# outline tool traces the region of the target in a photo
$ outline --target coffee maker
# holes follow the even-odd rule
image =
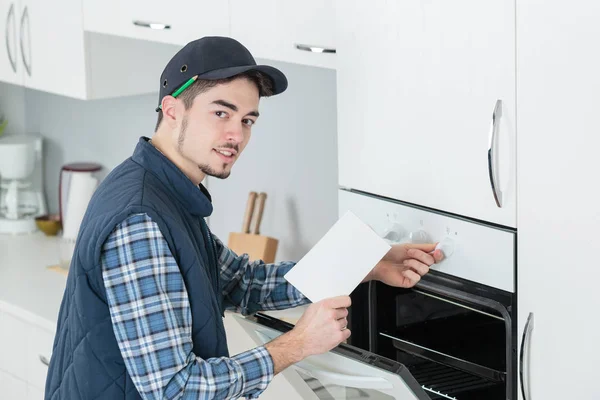
[[[46,214],[47,207],[43,192],[42,145],[43,141],[41,135],[33,134],[13,134],[0,137],[0,234],[25,234],[37,231],[35,217]]]

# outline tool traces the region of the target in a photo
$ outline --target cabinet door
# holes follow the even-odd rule
[[[499,0],[484,1],[472,0],[445,1],[439,0],[376,1],[338,0],[336,4],[338,103],[339,182],[341,186],[353,188],[465,216],[513,227],[516,223],[515,198],[515,18],[514,2]],[[493,120],[495,124],[492,170],[501,208],[497,204],[492,190],[488,160]]]
[[[28,383],[27,388],[27,400],[44,400],[44,389],[36,387]]]
[[[28,383],[39,388],[44,388],[48,371],[48,367],[45,363],[50,361],[52,352],[54,337],[54,333],[46,330],[38,326],[31,324],[28,331],[27,338],[27,359],[26,374]]]
[[[273,0],[259,0],[251,2],[244,0],[230,0],[231,28],[231,35],[246,46],[255,57],[315,66],[329,68],[335,68],[336,55],[332,52],[335,48],[335,15],[334,0],[281,1]]]
[[[172,44],[183,45],[193,40],[206,36],[229,36],[229,22],[228,1],[219,2],[204,0],[189,1],[179,0],[171,1],[167,6],[163,1],[153,0],[130,0],[126,1],[112,0],[83,0],[85,30],[95,32]]]
[[[18,318],[6,312],[0,310],[0,370],[3,370],[20,379],[26,380],[27,360],[27,337],[29,328],[29,324]]]
[[[518,306],[520,333],[525,329],[527,317],[533,312],[533,325],[524,347],[525,400],[600,399],[600,388],[597,375],[600,351],[600,324],[598,317],[600,271],[598,267],[600,212],[598,201],[598,182],[600,137],[597,126],[600,80],[600,58],[595,50],[600,32],[600,3],[583,0],[573,0],[567,4],[559,0],[541,1],[517,1],[517,35],[518,165],[518,220],[519,228],[518,259]]]
[[[23,8],[22,24],[21,28],[24,56],[21,64],[25,71],[25,86],[29,88],[79,98],[86,98],[86,79],[83,27],[81,13],[81,0],[60,0],[56,1],[38,0],[22,0]]]
[[[22,65],[20,61],[21,55],[19,45],[19,37],[20,11],[21,9],[19,1],[9,0],[0,0],[0,55],[0,81],[18,85],[22,84],[23,77],[22,72]]]
[[[12,375],[0,370],[0,398],[8,400],[18,400],[25,399],[27,395],[27,385],[24,381],[17,378]]]

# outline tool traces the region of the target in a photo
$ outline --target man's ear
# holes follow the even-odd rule
[[[168,124],[172,128],[176,127],[177,121],[177,110],[178,100],[169,95],[163,98],[161,103],[162,107],[163,115],[163,119],[164,123]]]

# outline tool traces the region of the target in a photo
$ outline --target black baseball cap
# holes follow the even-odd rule
[[[258,65],[248,49],[236,40],[228,37],[210,36],[198,39],[189,43],[176,53],[166,66],[160,78],[159,104],[156,111],[160,111],[162,99],[168,95],[177,96],[197,79],[208,80],[218,80],[232,77],[251,70],[259,71],[271,79],[273,88],[273,95],[279,94],[286,90],[288,84],[287,79],[281,71],[271,66],[265,65]]]

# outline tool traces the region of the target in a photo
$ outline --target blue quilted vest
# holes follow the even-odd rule
[[[181,271],[187,290],[192,312],[194,353],[201,358],[229,356],[223,322],[223,300],[220,285],[215,246],[204,218],[212,213],[211,199],[205,188],[196,186],[170,161],[142,137],[132,156],[112,171],[96,190],[82,222],[68,276],[67,283],[59,314],[57,329],[46,384],[45,398],[49,400],[66,399],[141,399],[127,371],[113,332],[100,265],[101,247],[113,229],[130,215],[136,213],[147,213],[160,228]]]

